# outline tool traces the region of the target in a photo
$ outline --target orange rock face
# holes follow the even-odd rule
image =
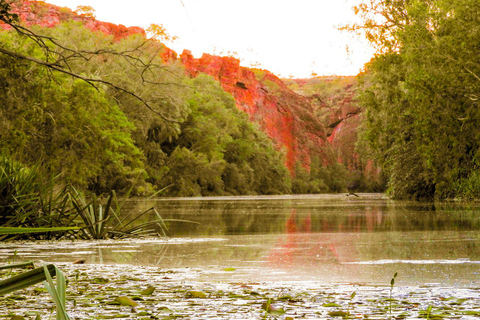
[[[236,101],[237,107],[248,114],[251,120],[259,124],[262,130],[268,134],[277,144],[278,148],[284,150],[286,154],[286,165],[293,174],[296,163],[301,163],[304,167],[310,168],[311,154],[320,148],[327,141],[323,126],[314,115],[312,106],[307,98],[297,94],[291,90],[277,77],[269,71],[242,67],[238,59],[231,57],[222,57],[205,54],[200,59],[195,59],[187,49],[179,56],[190,76],[195,76],[199,73],[206,73],[218,80],[226,91],[232,94]]]
[[[113,35],[115,39],[123,38],[133,34],[141,34],[145,35],[145,31],[139,27],[128,27],[111,23],[99,21],[92,17],[84,15],[78,15],[68,8],[64,7],[60,7],[46,3],[42,1],[24,0],[25,1],[14,2],[12,5],[12,11],[19,15],[20,20],[28,26],[33,25],[39,25],[45,27],[53,27],[59,23],[66,20],[80,21],[87,27],[94,31],[101,31],[107,34]],[[0,25],[3,28],[8,28],[8,26]]]

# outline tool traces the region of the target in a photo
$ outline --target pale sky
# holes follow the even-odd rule
[[[220,55],[233,55],[240,59],[243,66],[254,66],[268,70],[281,77],[310,77],[313,71],[319,75],[356,75],[373,55],[373,49],[363,40],[346,32],[338,31],[336,27],[356,20],[352,8],[360,0],[245,0],[239,1],[223,0],[46,0],[46,2],[75,9],[80,5],[87,5],[95,8],[97,20],[132,26],[147,28],[151,23],[162,24],[170,35],[180,37],[173,43],[165,43],[179,54],[185,49],[191,50],[194,56],[198,58],[205,52]]]

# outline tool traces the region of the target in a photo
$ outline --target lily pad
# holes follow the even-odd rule
[[[187,297],[196,298],[206,298],[207,296],[204,292],[198,291],[188,291],[187,293]]]
[[[326,303],[328,304],[323,304],[323,307],[340,307],[342,306],[336,303]]]
[[[285,310],[282,308],[278,308],[272,304],[268,302],[264,302],[261,307],[264,310],[271,314],[281,315],[285,314]]]
[[[232,272],[236,270],[236,268],[226,268],[224,269],[223,270],[223,271],[230,272]]]
[[[155,290],[156,289],[152,286],[150,286],[148,287],[142,291],[141,292],[142,295],[152,295]]]
[[[339,317],[337,316],[345,317],[350,315],[350,313],[349,312],[341,311],[331,311],[333,312],[329,312],[328,314],[333,317]]]
[[[138,305],[136,302],[128,297],[124,296],[119,296],[114,299],[114,301],[123,306],[129,306],[134,307]]]
[[[91,280],[92,283],[96,283],[101,284],[108,283],[109,281],[109,279],[101,277],[96,277]]]

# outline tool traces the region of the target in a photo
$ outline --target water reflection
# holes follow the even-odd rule
[[[189,220],[199,222],[195,224],[172,222],[168,224],[172,241],[134,241],[102,243],[85,243],[83,248],[77,244],[41,248],[21,247],[0,250],[0,257],[7,257],[1,252],[11,252],[15,249],[26,259],[33,257],[61,261],[72,261],[81,256],[91,263],[114,263],[137,264],[170,268],[199,268],[219,271],[207,280],[247,281],[278,280],[318,280],[326,282],[343,282],[388,283],[394,272],[399,272],[398,284],[414,284],[437,283],[441,285],[475,286],[480,272],[480,240],[478,233],[480,226],[479,206],[441,203],[429,204],[390,201],[381,195],[363,195],[359,198],[348,198],[343,195],[325,196],[314,196],[181,199],[131,200],[125,209],[129,212],[140,213],[154,206],[164,218]],[[238,268],[235,272],[221,272],[225,268]]]
[[[431,203],[401,202],[391,201],[379,195],[363,195],[363,198],[349,198],[342,195],[275,197],[237,198],[177,199],[135,200],[130,201],[124,211],[140,213],[154,206],[163,218],[183,219],[197,221],[199,225],[169,222],[171,236],[190,236],[288,233],[292,227],[297,231],[334,233],[339,232],[429,231],[448,230],[478,230],[480,226],[480,219],[478,207],[442,203],[438,204]]]

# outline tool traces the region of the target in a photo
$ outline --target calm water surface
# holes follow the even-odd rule
[[[135,264],[165,268],[199,268],[212,271],[199,280],[240,281],[300,281],[311,280],[333,283],[387,284],[395,272],[399,273],[396,285],[429,285],[465,287],[480,287],[480,206],[474,205],[432,203],[400,202],[389,200],[380,194],[360,194],[360,197],[340,195],[279,196],[271,197],[233,197],[141,200],[129,202],[125,210],[140,213],[154,206],[163,218],[182,219],[200,223],[172,222],[168,224],[171,238],[167,241],[149,240],[138,241],[38,244],[0,244],[0,259],[9,260],[16,249],[21,260],[38,259],[64,262],[86,257],[88,263],[123,264]],[[236,271],[224,271],[233,267]]]

